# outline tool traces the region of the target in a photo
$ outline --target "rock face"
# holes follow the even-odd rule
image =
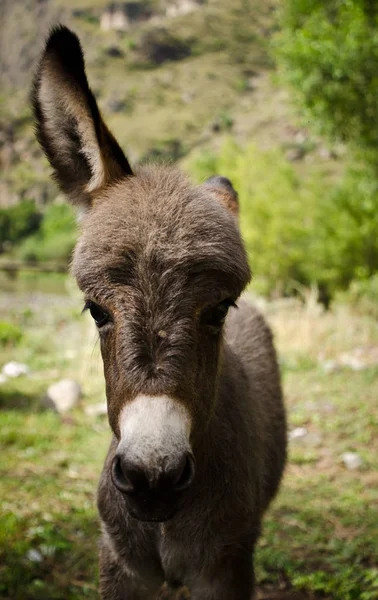
[[[52,409],[61,414],[70,410],[77,405],[82,395],[82,391],[80,385],[75,380],[69,379],[64,379],[49,386],[48,390],[43,402],[45,406]]]

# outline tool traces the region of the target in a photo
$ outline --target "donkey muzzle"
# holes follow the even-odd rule
[[[135,518],[145,521],[166,521],[176,513],[179,496],[189,488],[194,478],[195,470],[193,456],[187,452],[175,468],[160,472],[158,476],[135,465],[125,460],[123,456],[117,455],[113,458],[111,475],[115,487],[126,496],[129,510]]]
[[[135,518],[145,521],[165,521],[172,517],[176,511],[183,493],[190,487],[195,475],[195,464],[189,441],[191,424],[188,411],[180,402],[167,396],[145,396],[139,395],[123,408],[120,417],[120,428],[121,438],[111,465],[111,475],[114,486],[124,495],[129,511]]]

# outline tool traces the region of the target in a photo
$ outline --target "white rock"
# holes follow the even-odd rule
[[[325,372],[328,373],[334,372],[340,369],[340,366],[336,361],[330,360],[322,362],[322,365]]]
[[[4,374],[0,373],[0,384],[6,383],[8,379]]]
[[[359,454],[351,452],[347,452],[342,455],[342,460],[344,464],[348,470],[355,470],[361,467],[363,463],[363,462]]]
[[[82,391],[80,385],[75,380],[69,379],[62,379],[62,380],[49,386],[44,402],[45,406],[52,408],[61,414],[70,410],[77,405],[82,395]]]
[[[27,553],[26,555],[28,559],[32,562],[42,562],[43,558],[42,554],[36,549],[30,549]]]
[[[356,356],[348,355],[349,354],[345,354],[340,357],[340,362],[341,362],[343,366],[348,367],[353,370],[357,371],[365,369],[368,365],[364,364],[366,363]]]
[[[302,427],[297,427],[289,433],[289,438],[290,440],[299,439],[304,437],[307,435],[308,431],[306,428]]]
[[[2,374],[6,377],[15,378],[13,377],[18,377],[22,375],[27,375],[30,371],[29,367],[25,364],[16,362],[17,361],[12,361],[5,364],[2,369]]]
[[[107,413],[107,403],[105,402],[100,402],[102,403],[98,403],[86,406],[84,410],[87,415],[92,416],[97,416],[106,415]]]

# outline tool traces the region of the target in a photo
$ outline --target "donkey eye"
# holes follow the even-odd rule
[[[202,315],[201,320],[201,324],[212,328],[214,332],[218,332],[224,323],[230,306],[236,306],[235,302],[231,298],[227,298],[214,307],[209,308],[205,309]]]
[[[92,301],[87,301],[85,305],[84,310],[88,309],[98,328],[103,327],[110,319],[109,313],[104,310],[101,306]]]

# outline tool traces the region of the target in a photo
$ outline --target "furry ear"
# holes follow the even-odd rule
[[[238,195],[229,179],[225,177],[219,176],[211,176],[205,183],[216,195],[218,199],[225,208],[232,214],[238,219],[239,213],[239,208]]]
[[[102,120],[96,101],[87,81],[83,54],[78,37],[63,25],[53,29],[47,41],[34,81],[32,96],[36,125],[36,135],[54,170],[54,175],[60,187],[70,198],[72,202],[85,206],[89,206],[97,192],[106,185],[123,177],[133,175],[130,166],[119,145]]]

